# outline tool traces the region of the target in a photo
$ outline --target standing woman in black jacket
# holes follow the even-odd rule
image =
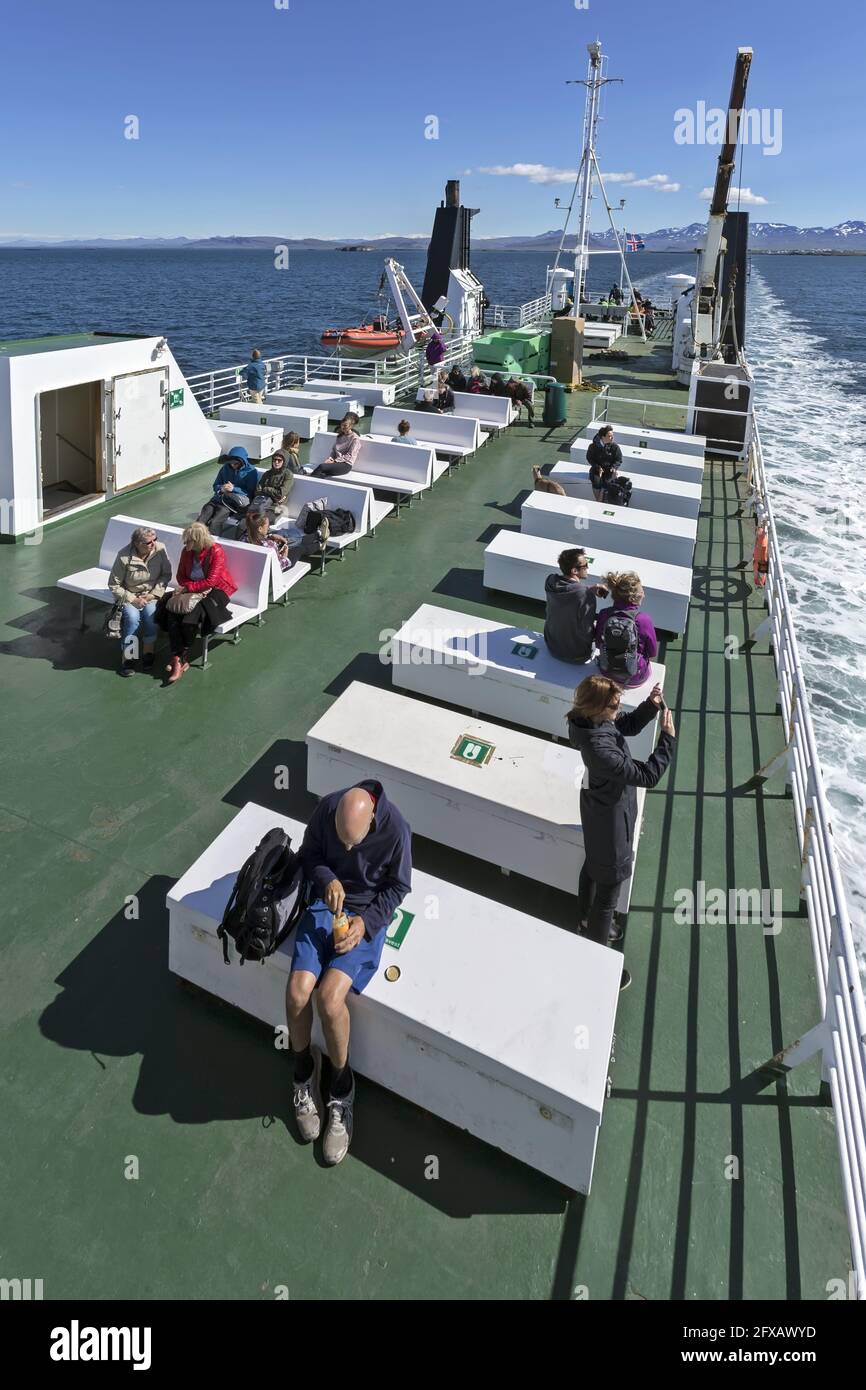
[[[656,684],[649,697],[630,713],[620,713],[621,687],[607,676],[589,676],[576,689],[574,706],[567,716],[570,744],[581,753],[587,773],[581,791],[580,804],[585,856],[579,879],[578,900],[579,930],[590,939],[605,945],[618,938],[613,932],[615,907],[622,884],[632,872],[634,834],[637,818],[637,788],[652,788],[658,783],[672,757],[675,729],[671,713],[664,703],[660,686]],[[646,761],[634,761],[628,749],[627,738],[636,736],[662,709],[662,730],[656,749]],[[626,988],[632,978],[624,968],[621,987]]]

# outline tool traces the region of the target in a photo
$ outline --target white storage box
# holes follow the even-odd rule
[[[312,379],[304,383],[304,391],[321,392],[327,394],[335,393],[348,395],[361,402],[368,407],[379,405],[393,405],[396,397],[395,385],[386,383],[374,384],[367,382],[349,380],[345,378],[341,381],[336,379]]]
[[[244,425],[228,421],[210,420],[208,422],[215,436],[220,453],[226,453],[235,446],[245,447],[250,460],[261,460],[269,457],[283,446],[283,430],[280,428],[249,423]]]
[[[609,571],[636,572],[640,577],[645,593],[643,607],[658,630],[681,634],[685,629],[692,586],[692,569],[587,547],[589,567],[588,583],[603,583]],[[550,573],[558,571],[558,557],[563,547],[561,542],[501,529],[486,548],[484,556],[484,584],[486,588],[545,601],[545,580]],[[610,599],[601,599],[599,609],[609,606]]]
[[[566,713],[572,708],[575,688],[588,676],[599,673],[596,663],[572,664],[555,659],[545,645],[542,634],[529,627],[516,627],[472,615],[425,604],[401,627],[391,642],[392,679],[395,686],[531,729],[567,741]],[[632,710],[646,698],[656,682],[664,688],[665,666],[652,662],[649,676],[642,685],[623,691],[622,710]],[[656,720],[628,742],[634,759],[645,760],[654,751]]]
[[[350,994],[352,1066],[361,1074],[578,1192],[588,1193],[605,1098],[622,963],[621,954],[415,870],[399,921],[390,930],[395,946],[385,946],[380,970],[360,997]],[[239,868],[268,829],[281,825],[298,845],[304,825],[249,802],[168,893],[170,970],[276,1029],[285,1026],[285,993],[292,952],[292,938],[261,965],[225,965],[216,931]],[[387,966],[398,966],[400,978],[390,984],[383,975]],[[491,988],[491,962],[495,962],[495,988]],[[314,1036],[322,1046],[317,1019]]]
[[[609,507],[604,504],[532,491],[521,505],[521,529],[524,534],[536,535],[561,542],[563,546],[599,547],[604,550],[677,565],[692,566],[697,528],[697,520],[676,516],[665,516],[631,507]]]
[[[610,423],[614,430],[615,439],[622,447],[627,444],[641,448],[683,453],[695,456],[703,461],[706,448],[706,436],[687,434],[682,432],[620,424],[613,420],[606,422],[597,419],[582,430],[581,437],[589,442],[603,423]]]
[[[631,505],[636,509],[695,519],[699,516],[702,497],[702,486],[693,482],[684,482],[637,474],[626,474],[632,478]],[[563,461],[554,465],[549,477],[563,486],[567,495],[590,501],[594,499],[587,466],[569,461]]]
[[[219,407],[220,420],[245,424],[250,422],[280,428],[283,434],[294,431],[303,439],[310,439],[317,433],[327,429],[327,410],[297,407],[273,406],[266,403],[261,405],[247,402],[241,402]]]
[[[379,778],[414,830],[437,842],[575,895],[584,852],[578,795],[584,771],[581,757],[572,748],[354,681],[307,734],[307,788],[320,796],[370,777]],[[619,907],[626,909],[631,883],[624,884]]]
[[[643,449],[627,444],[620,444],[623,459],[620,472],[627,476],[647,475],[702,485],[704,464],[702,459],[681,453],[668,453],[653,449]],[[589,442],[582,439],[571,444],[570,455],[572,462],[583,464],[587,462],[586,455]]]
[[[342,420],[346,413],[353,412],[361,418],[364,414],[364,407],[358,399],[341,393],[327,394],[310,391],[286,389],[268,392],[267,401],[269,405],[296,407],[313,410],[326,410],[329,419]]]

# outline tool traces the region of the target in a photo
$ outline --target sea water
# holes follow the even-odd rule
[[[866,719],[866,526],[862,497],[866,484],[864,387],[866,383],[866,257],[754,256],[751,265],[746,351],[756,375],[762,439],[814,721],[833,817],[833,828],[860,953],[866,957]],[[375,313],[382,262],[376,253],[291,252],[287,269],[278,269],[269,251],[56,250],[0,250],[0,338],[97,329],[166,336],[187,374],[239,363],[255,345],[267,356],[290,350],[321,354],[321,329],[362,321]],[[472,263],[492,302],[516,304],[542,294],[549,252],[489,252],[477,241]],[[627,258],[635,286],[658,301],[671,296],[670,274],[695,272],[693,255],[636,253]],[[596,298],[618,278],[616,256],[594,256],[588,274],[588,296]],[[425,250],[401,252],[398,258],[418,288],[423,280]]]

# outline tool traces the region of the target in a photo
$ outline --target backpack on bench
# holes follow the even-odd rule
[[[291,931],[303,911],[304,903],[302,866],[299,854],[292,850],[289,836],[281,828],[274,828],[265,835],[240,870],[225,909],[217,934],[223,945],[224,962],[229,965],[229,938],[233,940],[242,966],[247,959],[260,962],[275,951]],[[294,902],[289,901],[294,891]]]
[[[606,486],[604,490],[604,501],[615,506],[629,506],[633,487],[631,479],[627,477],[615,477]]]
[[[311,506],[304,520],[304,532],[309,535],[318,530],[324,520],[328,521],[328,536],[338,536],[349,533],[355,530],[355,518],[350,510],[343,508],[326,508],[322,510]]]

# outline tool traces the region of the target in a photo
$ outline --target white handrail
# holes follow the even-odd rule
[[[749,503],[767,534],[768,572],[764,593],[768,612],[753,637],[769,633],[778,684],[780,706],[787,744],[784,757],[773,762],[786,765],[801,861],[801,895],[808,912],[820,1018],[815,1026],[804,1025],[802,1037],[775,1058],[786,1068],[820,1051],[822,1055],[822,1076],[832,1100],[858,1300],[866,1300],[866,1008],[842,877],[833,840],[832,821],[810,710],[809,697],[799,651],[793,607],[788,597],[781,552],[769,492],[759,431],[754,413],[701,407],[701,414],[748,415],[748,477],[752,493]],[[607,386],[593,401],[592,420],[607,418],[610,410],[621,405],[641,406],[642,424],[649,409],[669,408],[687,415],[688,405],[611,395]]]
[[[345,358],[328,355],[286,353],[262,360],[266,380],[265,393],[296,387],[301,390],[309,379],[333,379],[336,386],[345,379],[394,385],[398,397],[414,394],[419,387],[430,382],[436,373],[427,365],[423,350],[417,349],[411,353],[372,358]],[[197,373],[186,377],[189,387],[204,412],[212,415],[219,407],[246,398],[247,392],[243,374],[249,362],[207,372]],[[457,364],[464,365],[471,357],[475,340],[471,336],[445,339],[445,357],[435,370]]]

